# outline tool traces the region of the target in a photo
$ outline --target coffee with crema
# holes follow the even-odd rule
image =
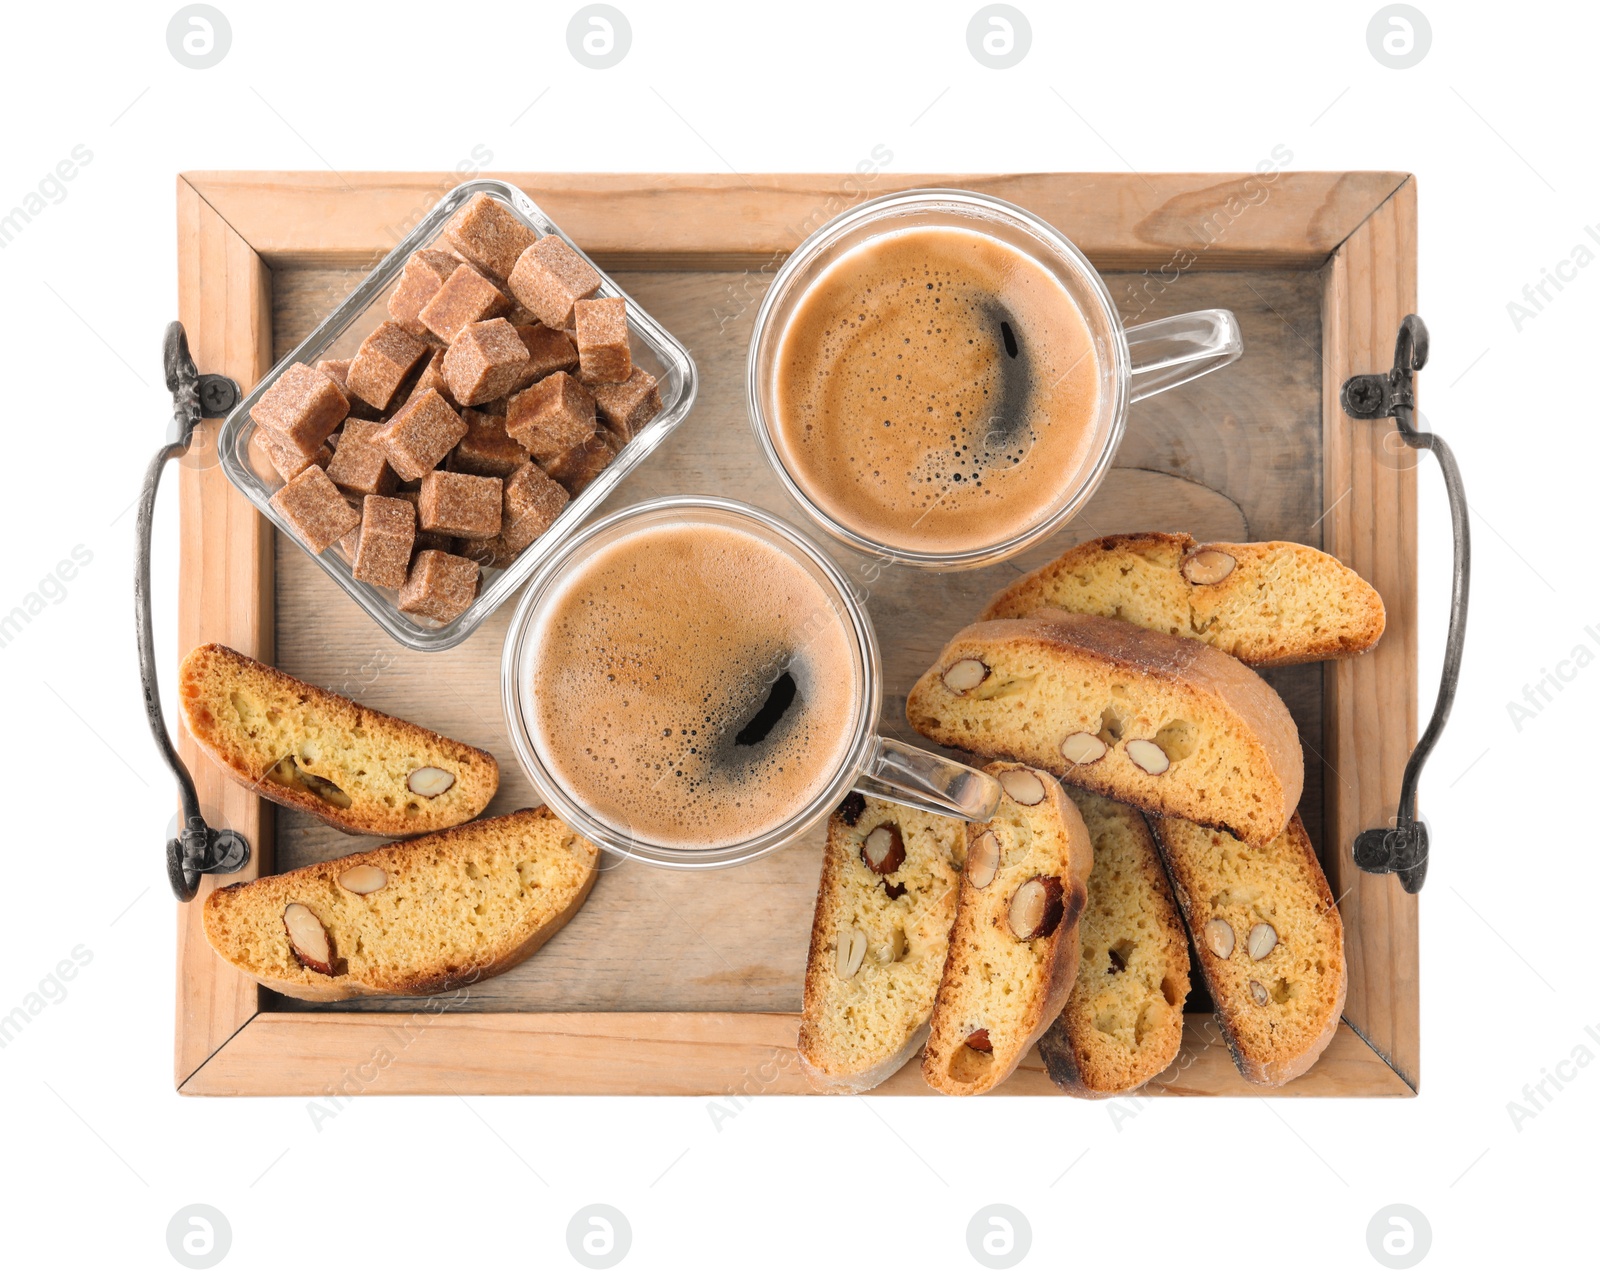
[[[545,765],[565,792],[618,832],[675,849],[708,849],[735,844],[770,831],[801,811],[837,778],[854,736],[862,693],[853,637],[830,594],[792,557],[754,533],[707,522],[688,521],[635,531],[605,545],[579,566],[551,599],[533,636],[536,653],[531,668],[532,734]]]
[[[1049,516],[1092,458],[1092,427],[1098,411],[1100,368],[1085,319],[1062,283],[1030,255],[977,230],[939,225],[886,232],[849,250],[828,266],[801,297],[780,337],[775,369],[773,439],[787,470],[812,501],[843,527],[890,549],[949,554],[992,545],[1026,532]]]

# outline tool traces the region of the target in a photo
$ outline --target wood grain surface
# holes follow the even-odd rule
[[[1394,421],[1352,421],[1338,407],[1338,388],[1348,375],[1389,371],[1399,322],[1416,308],[1416,187],[1409,181],[1341,247],[1326,271],[1324,323],[1327,329],[1325,484],[1332,510],[1325,522],[1328,548],[1375,586],[1387,605],[1387,629],[1380,646],[1362,659],[1328,665],[1325,686],[1329,727],[1324,757],[1330,878],[1345,919],[1349,976],[1346,1016],[1412,1086],[1419,1082],[1418,896],[1406,894],[1395,876],[1365,874],[1353,864],[1353,840],[1363,829],[1392,825],[1403,772],[1418,732],[1416,467],[1433,462],[1400,444]]]
[[[184,1092],[209,1096],[304,1094],[320,1099],[323,1116],[337,1113],[345,1100],[359,1095],[452,1093],[719,1095],[736,1103],[755,1096],[813,1093],[794,1052],[799,1016],[785,1013],[456,1014],[413,1003],[401,1011],[344,1018],[336,1032],[315,1015],[262,1012],[197,1073]],[[1405,1097],[1411,1090],[1353,1031],[1343,1025],[1313,1070],[1280,1089],[1262,1090],[1241,1079],[1207,1014],[1187,1014],[1183,1042],[1175,1064],[1135,1096],[1121,1099],[1130,1114],[1148,1096],[1315,1097]],[[1034,1049],[996,1095],[1061,1097]],[[915,1059],[875,1090],[873,1096],[932,1096]]]
[[[221,421],[210,420],[198,426],[190,451],[177,466],[182,570],[179,575],[177,659],[203,641],[221,641],[262,660],[273,659],[272,529],[233,489],[217,461],[216,440]],[[270,276],[256,252],[180,178],[177,191],[179,255],[179,309],[198,368],[231,376],[250,386],[271,366]],[[218,961],[203,937],[200,908],[206,896],[225,881],[203,876],[196,901],[179,908],[174,1073],[179,1085],[258,1010],[258,990],[252,979]],[[214,828],[229,827],[243,834],[252,848],[251,862],[230,880],[250,879],[272,867],[275,809],[234,784],[206,760],[180,723],[176,744],[193,778],[203,814]],[[177,692],[170,671],[162,679],[169,705]]]
[[[1193,270],[1317,268],[1406,177],[1394,172],[1283,172],[1266,179],[1256,174],[842,174],[725,174],[483,173],[521,187],[605,268],[752,268],[793,249],[811,230],[863,198],[923,186],[959,187],[989,193],[1035,211],[1076,242],[1101,269],[1159,270],[1178,254],[1193,253]],[[185,178],[273,267],[305,264],[367,266],[395,245],[463,177],[455,173],[335,173],[319,172],[192,172]]]

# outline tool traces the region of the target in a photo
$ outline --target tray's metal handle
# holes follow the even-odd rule
[[[1429,350],[1429,335],[1422,319],[1413,313],[1403,320],[1396,341],[1394,365],[1389,373],[1352,376],[1341,388],[1341,405],[1349,417],[1366,420],[1394,418],[1404,443],[1414,449],[1432,451],[1440,465],[1449,502],[1453,537],[1452,601],[1441,682],[1433,713],[1405,768],[1394,826],[1366,830],[1355,837],[1354,856],[1357,866],[1370,873],[1396,873],[1408,894],[1420,892],[1426,875],[1429,847],[1427,825],[1416,816],[1416,794],[1421,772],[1448,719],[1458,685],[1467,618],[1470,571],[1470,530],[1467,504],[1460,472],[1450,447],[1437,434],[1416,431],[1413,374],[1425,366]]]
[[[146,713],[157,747],[178,785],[183,816],[178,836],[167,842],[167,872],[173,892],[181,903],[195,898],[202,873],[237,873],[249,862],[250,848],[243,835],[228,829],[212,830],[202,815],[193,780],[167,732],[161,708],[154,643],[150,588],[151,536],[158,485],[166,462],[188,452],[194,430],[204,416],[225,416],[241,399],[240,387],[228,377],[198,374],[181,323],[173,322],[166,329],[163,354],[167,386],[173,397],[174,412],[166,443],[156,453],[146,471],[139,504],[136,538],[135,610],[142,686]]]

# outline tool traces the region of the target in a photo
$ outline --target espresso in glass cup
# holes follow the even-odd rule
[[[1004,201],[964,191],[921,190],[870,200],[820,228],[789,257],[768,292],[757,318],[748,363],[749,409],[761,446],[793,497],[828,532],[858,549],[917,565],[947,569],[987,565],[1019,552],[1060,528],[1089,498],[1110,466],[1131,403],[1225,365],[1243,350],[1236,322],[1229,311],[1203,311],[1124,329],[1103,281],[1077,248],[1041,219]]]
[[[716,497],[672,497],[634,506],[583,531],[534,578],[513,620],[504,653],[502,689],[510,734],[520,760],[552,809],[570,825],[605,848],[663,866],[727,866],[775,850],[831,811],[851,788],[937,813],[973,820],[989,817],[1000,799],[996,781],[980,772],[876,734],[882,694],[880,659],[869,619],[839,569],[804,535],[762,510]]]

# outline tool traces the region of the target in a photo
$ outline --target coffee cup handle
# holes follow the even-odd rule
[[[1237,360],[1243,352],[1242,338],[1236,317],[1228,310],[1210,309],[1164,318],[1126,329],[1130,372],[1130,402],[1135,402],[1191,381]]]
[[[876,741],[872,757],[854,787],[856,792],[881,798],[933,814],[980,822],[991,818],[998,806],[1003,790],[992,776],[909,744],[879,736]]]

